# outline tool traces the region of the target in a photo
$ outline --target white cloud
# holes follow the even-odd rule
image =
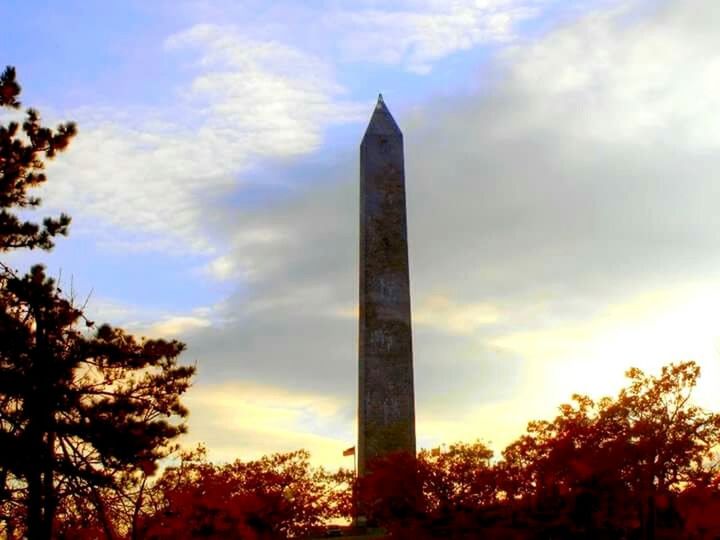
[[[429,73],[436,63],[456,52],[487,44],[505,44],[518,39],[522,24],[559,7],[564,14],[586,10],[595,5],[619,0],[585,0],[570,2],[559,0],[395,0],[391,2],[375,0],[356,0],[352,2],[294,2],[290,0],[235,2],[231,0],[216,0],[210,4],[191,0],[178,0],[177,4],[190,6],[190,11],[204,20],[219,21],[234,20],[255,37],[266,38],[281,35],[287,40],[326,58],[332,56],[345,63],[355,61],[396,66],[415,73]],[[198,35],[207,33],[198,29]]]
[[[344,31],[340,46],[350,59],[404,66],[411,71],[425,75],[431,71],[433,63],[455,52],[488,43],[505,43],[515,39],[515,28],[517,24],[539,14],[545,2],[536,0],[457,0],[450,2],[416,0],[397,3],[392,8],[385,3],[352,9],[331,14],[328,18],[335,25],[340,25]]]
[[[504,58],[510,65],[510,75],[517,90],[531,93],[533,108],[525,107],[523,121],[536,125],[560,120],[576,136],[597,138],[607,142],[626,142],[658,144],[683,142],[693,146],[707,147],[720,145],[720,128],[717,122],[707,122],[720,114],[720,100],[715,93],[706,90],[720,85],[720,56],[712,53],[718,45],[712,30],[718,11],[717,4],[695,1],[662,6],[656,15],[644,18],[633,10],[640,3],[632,2],[584,17],[574,24],[558,30],[529,46],[524,45],[507,50]]]
[[[165,319],[150,326],[145,333],[148,337],[155,338],[162,338],[167,339],[180,337],[184,334],[191,331],[211,326],[212,322],[206,318],[195,316],[174,316]]]
[[[271,271],[282,262],[270,254],[299,240],[289,231],[272,223],[258,228],[248,227],[230,234],[230,246],[239,256],[233,257],[228,254],[222,255],[213,259],[201,269],[203,274],[219,281],[241,278],[245,281],[251,281],[259,279],[263,272]]]
[[[164,108],[117,114],[104,110],[85,109],[67,113],[80,125],[80,133],[64,156],[49,166],[53,180],[43,189],[46,207],[68,209],[76,216],[80,228],[105,236],[105,242],[120,244],[122,248],[146,246],[179,252],[215,250],[206,233],[215,216],[204,213],[208,206],[222,204],[223,197],[242,186],[244,172],[264,159],[281,159],[310,152],[320,145],[325,127],[358,119],[355,105],[338,101],[344,89],[335,82],[331,67],[323,61],[277,42],[253,42],[231,27],[200,25],[167,39],[168,55],[179,49],[199,55],[193,80],[180,90],[183,99]],[[141,238],[117,242],[117,229],[143,234]]]
[[[334,102],[333,98],[344,93],[343,88],[335,82],[331,67],[323,60],[276,41],[257,42],[246,38],[238,31],[231,28],[208,25],[198,25],[185,32],[169,37],[165,45],[171,50],[200,48],[203,52],[199,62],[206,72],[194,79],[186,96],[191,102],[199,106],[208,119],[202,129],[221,139],[240,144],[233,151],[250,152],[274,157],[294,155],[311,151],[319,145],[323,126],[333,123],[359,120],[360,112],[356,106]]]
[[[202,269],[204,274],[208,275],[217,280],[226,280],[232,278],[236,275],[236,264],[233,259],[225,255],[223,255],[212,260]]]
[[[96,298],[89,296],[85,310],[87,317],[98,324],[108,323],[125,329],[133,335],[159,339],[183,338],[199,330],[222,326],[226,321],[219,316],[223,308],[222,304],[206,307],[199,307],[183,312],[173,313],[147,306],[126,304],[104,297]]]

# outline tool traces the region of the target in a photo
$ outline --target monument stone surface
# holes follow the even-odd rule
[[[359,269],[359,400],[358,423],[358,474],[362,476],[374,458],[401,451],[414,455],[416,450],[413,369],[404,164],[403,136],[380,95],[360,147],[360,246]]]

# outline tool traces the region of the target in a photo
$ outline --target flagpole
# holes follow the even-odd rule
[[[357,447],[355,447],[355,452],[353,453],[354,463],[354,474],[352,494],[353,498],[353,519],[354,525],[357,525],[357,521],[358,506],[357,502],[358,494],[358,489],[357,466]]]
[[[357,514],[358,506],[357,502],[358,490],[358,468],[357,447],[355,446],[349,448],[343,452],[343,456],[348,456],[352,454],[354,467],[352,483],[351,482],[352,494],[352,506],[353,526],[357,525],[358,518]]]

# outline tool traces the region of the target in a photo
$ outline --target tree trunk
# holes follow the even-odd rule
[[[26,433],[29,451],[26,460],[26,476],[28,487],[27,540],[51,540],[56,503],[53,473],[54,465],[54,441],[52,415],[52,385],[49,376],[48,364],[50,361],[44,333],[44,326],[38,312],[36,311],[35,350],[32,356],[33,364],[31,370],[34,387],[25,398],[26,413],[29,419]]]
[[[646,540],[655,540],[656,516],[655,498],[652,493],[648,496],[647,503],[647,513],[646,536]]]
[[[51,426],[48,430],[43,463],[44,467],[43,474],[43,538],[50,539],[52,535],[54,518],[57,506],[57,496],[55,490],[54,479],[55,457],[54,453],[55,437],[53,431],[55,426]]]
[[[38,462],[30,464],[26,472],[26,478],[28,486],[26,523],[27,523],[27,534],[28,540],[45,540],[42,532],[43,518],[42,479]],[[40,458],[35,456],[36,460]]]
[[[115,532],[108,516],[104,502],[100,494],[95,486],[90,486],[90,490],[92,495],[93,500],[98,512],[98,517],[107,540],[115,540]]]
[[[139,515],[142,505],[145,487],[147,478],[147,474],[144,474],[143,477],[142,484],[141,484],[134,508],[132,519],[131,540],[139,540],[138,529],[138,519]],[[355,515],[353,512],[353,518]]]

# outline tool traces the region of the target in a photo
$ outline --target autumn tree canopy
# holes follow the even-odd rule
[[[656,538],[660,529],[676,538],[689,538],[690,529],[720,532],[720,519],[713,519],[696,507],[720,508],[720,414],[706,411],[692,402],[692,393],[701,371],[694,361],[665,365],[657,376],[634,368],[627,371],[628,383],[615,398],[592,399],[587,396],[573,395],[571,403],[561,405],[556,419],[530,421],[526,432],[504,449],[498,460],[482,442],[471,444],[457,443],[443,449],[421,451],[415,461],[405,456],[390,456],[378,463],[373,476],[361,481],[361,507],[391,530],[394,537],[404,534],[409,538],[439,537],[528,538]],[[413,500],[407,479],[418,481],[423,499]]]
[[[311,466],[307,450],[274,454],[250,461],[237,460],[230,464],[217,465],[207,461],[203,448],[183,453],[179,465],[167,468],[147,495],[143,517],[138,528],[138,534],[147,539],[173,538],[180,540],[202,537],[237,539],[284,538],[320,533],[322,525],[332,518],[342,517],[333,499],[338,496],[335,487],[338,477],[321,468]]]

